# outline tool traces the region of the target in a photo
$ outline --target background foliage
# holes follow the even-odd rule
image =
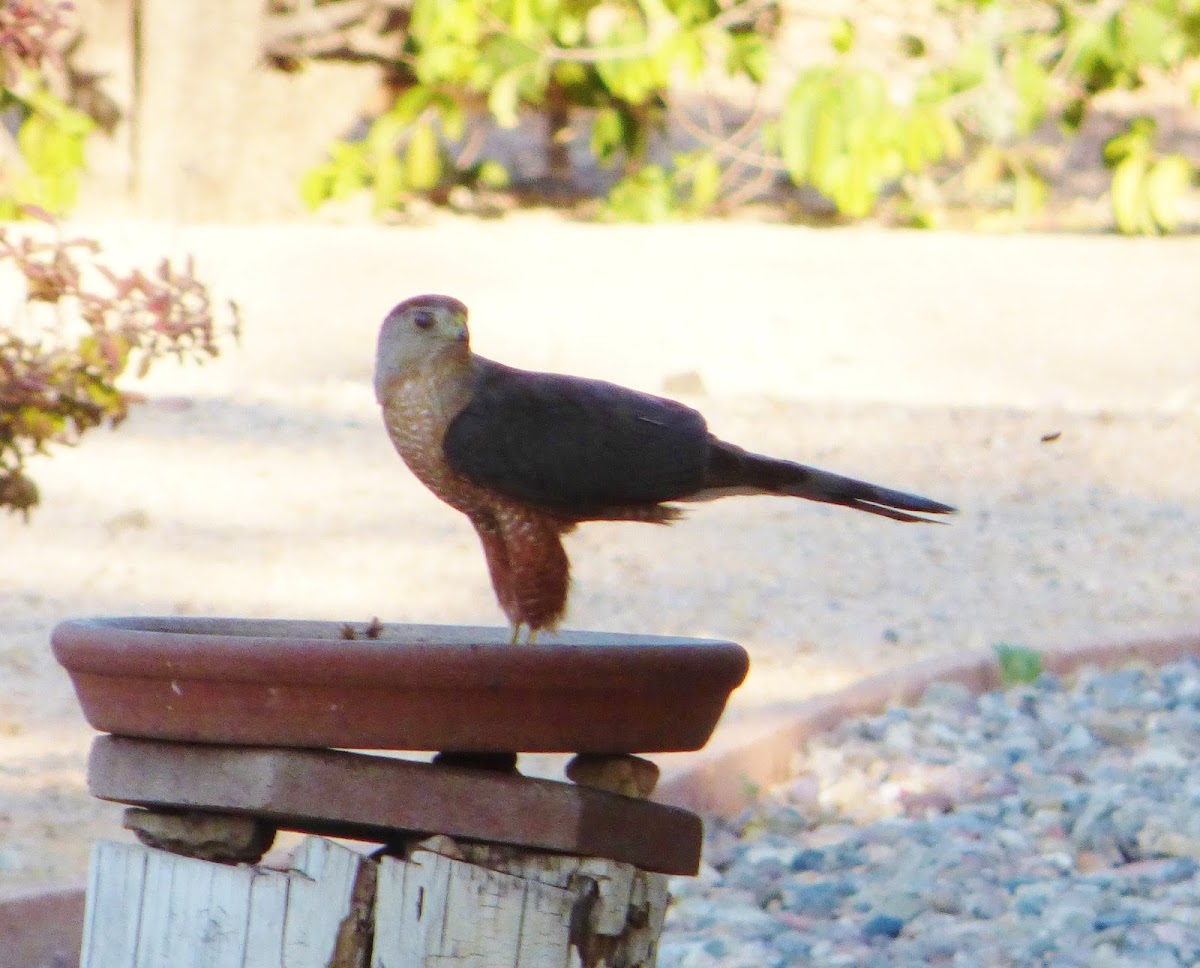
[[[605,210],[614,217],[645,220],[725,212],[759,197],[787,203],[815,192],[843,219],[882,214],[897,222],[931,226],[950,210],[1003,211],[1027,220],[1045,205],[1048,181],[1068,175],[1072,142],[1101,104],[1148,86],[1175,96],[1177,109],[1194,111],[1200,103],[1200,0],[943,0],[891,9],[889,22],[904,21],[904,33],[880,31],[877,5],[861,1],[845,18],[766,0],[416,0],[410,4],[383,3],[391,13],[382,32],[395,40],[363,57],[385,65],[398,96],[359,139],[334,144],[328,162],[309,173],[301,190],[311,206],[368,190],[377,214],[401,209],[418,196],[453,202],[455,186],[487,189],[505,186],[513,174],[498,157],[487,154],[486,121],[510,129],[531,110],[545,117],[549,183],[569,180],[568,142],[585,140],[593,159],[613,172]],[[1153,117],[1125,116],[1103,150],[1116,222],[1124,232],[1162,232],[1177,228],[1179,200],[1197,180],[1197,160],[1159,146]],[[785,26],[805,54],[798,66],[783,56],[778,39]]]
[[[214,311],[206,288],[195,278],[190,261],[181,269],[164,260],[154,272],[115,271],[105,263],[94,239],[64,237],[52,215],[73,206],[84,161],[84,143],[94,123],[51,91],[53,77],[61,73],[67,4],[4,1],[0,6],[0,106],[8,140],[0,154],[0,218],[34,217],[52,227],[41,231],[0,227],[0,267],[20,284],[11,314],[0,326],[0,507],[26,516],[39,502],[39,490],[27,470],[31,456],[46,454],[55,445],[72,445],[94,427],[119,425],[137,396],[117,386],[117,380],[131,368],[142,374],[163,357],[200,360],[216,355],[221,338],[239,331],[235,305],[227,317]]]
[[[63,48],[67,32],[66,18],[69,3],[4,1],[0,6],[0,153],[0,219],[20,219],[26,205],[62,215],[74,206],[84,165],[85,141],[96,125],[86,114],[67,105],[60,93],[54,91],[52,80],[64,75]]]
[[[88,430],[105,425],[114,427],[124,420],[138,396],[117,386],[118,379],[131,369],[143,376],[162,357],[201,360],[217,355],[222,337],[238,335],[237,306],[226,315],[214,311],[206,288],[195,278],[190,260],[180,269],[164,259],[154,272],[118,272],[103,264],[98,244],[87,238],[41,237],[0,227],[0,266],[19,272],[25,284],[24,311],[0,329],[0,507],[25,515],[40,502],[38,488],[27,472],[29,457],[48,453],[53,445],[75,445]],[[53,224],[46,213],[30,212]]]

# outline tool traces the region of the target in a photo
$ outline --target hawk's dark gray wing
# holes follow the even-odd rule
[[[584,515],[615,506],[650,505],[691,495],[704,488],[709,454],[709,437],[703,415],[681,404],[597,380],[519,370],[477,357],[473,398],[451,423],[444,438],[444,453],[452,469],[474,483],[541,508],[570,515]]]
[[[704,500],[735,494],[774,494],[845,506],[905,522],[928,521],[923,515],[950,514],[955,508],[936,501],[788,461],[756,454],[710,436],[703,415],[677,402],[596,380],[519,370],[477,357],[473,398],[449,425],[442,447],[451,468],[470,481],[545,510],[581,518],[601,514],[605,509],[683,500]]]

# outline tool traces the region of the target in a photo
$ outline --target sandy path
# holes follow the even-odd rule
[[[640,228],[572,225],[537,215],[495,223],[445,221],[425,229],[295,226],[225,227],[99,226],[114,251],[132,257],[193,250],[203,275],[245,307],[246,339],[215,366],[159,370],[143,385],[151,400],[117,434],[102,433],[36,468],[46,502],[30,525],[0,519],[0,884],[79,875],[91,837],[111,832],[114,812],[82,792],[81,763],[90,735],[47,648],[49,629],[62,617],[93,613],[162,613],[499,623],[473,532],[409,478],[383,436],[368,384],[375,327],[387,307],[414,291],[452,291],[473,307],[476,349],[510,363],[599,376],[660,392],[681,374],[697,373],[706,392],[688,396],[718,433],[749,446],[926,493],[963,507],[953,528],[913,528],[839,510],[772,500],[736,500],[696,509],[674,530],[593,524],[570,539],[575,579],[570,626],[729,637],[751,649],[755,672],[736,702],[743,709],[827,689],[882,667],[1001,641],[1050,644],[1193,624],[1200,618],[1200,495],[1200,241],[821,232],[749,224]]]

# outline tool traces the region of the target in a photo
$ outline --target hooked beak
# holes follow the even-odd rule
[[[468,329],[465,320],[457,320],[454,328],[452,332],[455,342],[464,343],[468,341]]]

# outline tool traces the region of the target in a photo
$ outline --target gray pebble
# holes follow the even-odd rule
[[[905,922],[901,918],[886,914],[875,914],[863,925],[863,934],[867,937],[877,937],[894,938],[898,937],[903,929]]]
[[[991,919],[1000,917],[1009,908],[1006,896],[998,891],[984,891],[970,896],[965,906],[967,911],[971,916],[981,919]]]
[[[812,943],[802,932],[788,930],[775,936],[772,943],[776,951],[786,959],[797,961],[808,959],[812,950]]]
[[[1200,664],[1190,661],[1160,669],[1086,670],[1069,683],[1045,674],[1033,684],[975,698],[957,684],[934,684],[915,706],[847,722],[795,753],[796,777],[782,788],[801,791],[809,808],[800,810],[778,791],[765,791],[760,803],[732,825],[715,825],[706,842],[704,877],[681,886],[670,910],[658,960],[664,968],[774,968],[806,963],[854,968],[913,968],[924,965],[1084,968],[1153,968],[1200,964],[1200,770]],[[946,803],[949,812],[917,808],[905,816],[906,795],[921,803]]]
[[[1128,908],[1120,908],[1096,916],[1093,923],[1093,929],[1098,932],[1105,931],[1112,928],[1123,928],[1141,922],[1142,916],[1138,911]]]
[[[929,908],[938,913],[954,915],[960,914],[963,910],[963,899],[960,892],[951,887],[936,887],[929,896]]]
[[[1055,890],[1054,886],[1043,882],[1040,882],[1021,886],[1016,890],[1014,908],[1018,914],[1034,917],[1040,917],[1054,898]]]
[[[798,851],[794,854],[789,864],[790,869],[795,872],[808,871],[820,871],[826,868],[827,858],[824,851],[810,848]]]
[[[783,888],[782,905],[784,911],[818,917],[831,917],[837,910],[843,900],[856,892],[856,888],[847,881],[821,881],[813,883],[787,886]]]
[[[903,888],[901,889],[888,889],[874,893],[866,902],[864,909],[898,918],[903,921],[907,921],[930,907],[929,892]],[[902,883],[909,883],[914,880],[918,883],[927,882],[927,876],[914,878],[904,878]]]

